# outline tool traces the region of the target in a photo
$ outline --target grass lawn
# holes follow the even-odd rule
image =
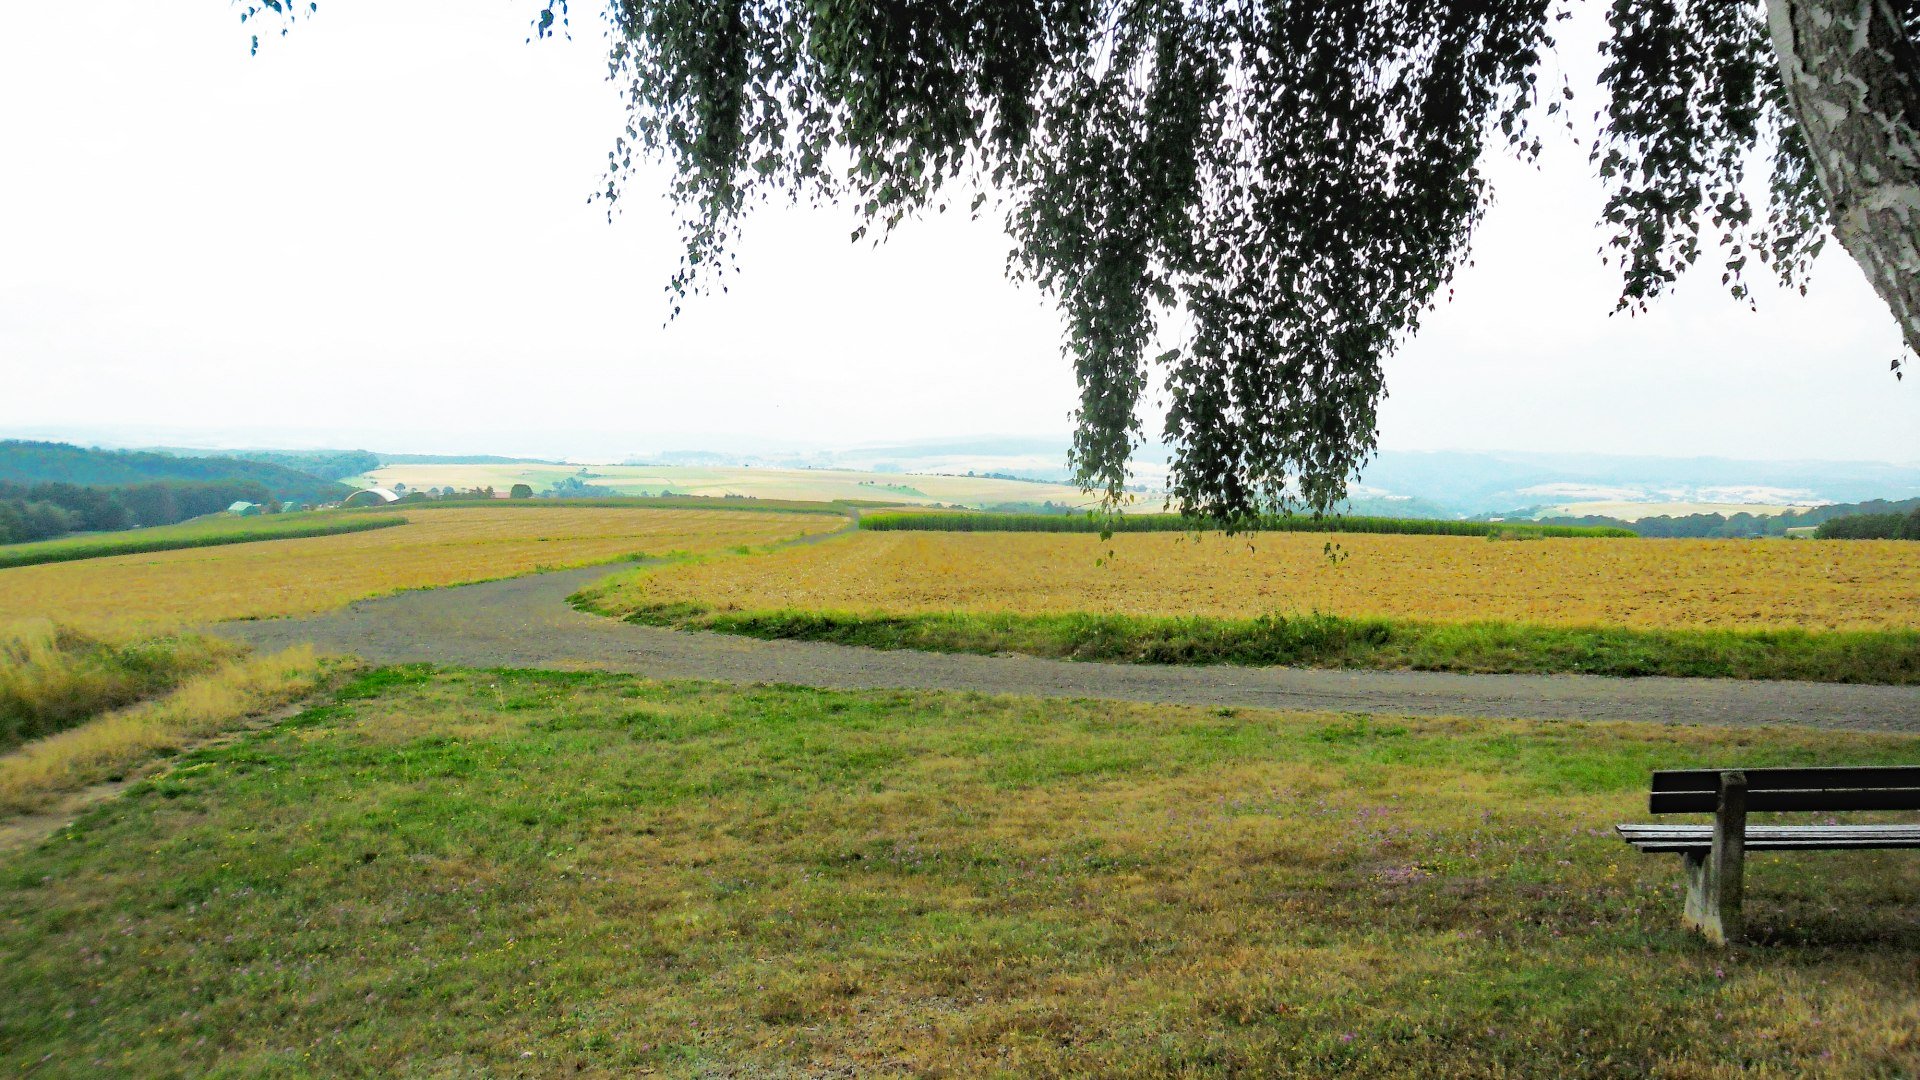
[[[1609,834],[1613,822],[1640,819],[1648,771],[1662,765],[1914,762],[1920,738],[1804,731],[1359,718],[928,694],[666,684],[610,675],[393,669],[366,674],[321,708],[203,752],[0,866],[0,1071],[6,1075],[383,1076],[1249,1075],[1558,1076],[1911,1075],[1920,1068],[1920,858],[1909,852],[1749,856],[1751,945],[1719,953],[1679,930],[1679,860],[1637,856]]]

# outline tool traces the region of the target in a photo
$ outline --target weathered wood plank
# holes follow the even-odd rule
[[[1879,850],[1920,848],[1920,825],[1863,825],[1859,826],[1769,826],[1748,828],[1745,845],[1748,850],[1771,851],[1796,850]],[[1615,828],[1623,840],[1645,853],[1668,853],[1708,849],[1712,840],[1712,827],[1708,825],[1659,826],[1621,824]]]
[[[1716,812],[1711,846],[1707,855],[1708,914],[1700,927],[1706,938],[1717,946],[1741,938],[1747,805],[1747,780],[1744,771],[1722,772],[1720,779],[1719,806]]]
[[[1750,812],[1791,812],[1905,810],[1920,809],[1920,787],[1907,788],[1779,790],[1749,792],[1746,806]],[[1654,792],[1649,795],[1649,813],[1713,813],[1718,805],[1717,792]]]
[[[1797,790],[1835,788],[1905,788],[1920,787],[1920,766],[1839,766],[1835,767],[1789,767],[1741,769],[1748,776],[1749,792],[1786,789]],[[1656,792],[1687,791],[1717,793],[1721,769],[1689,769],[1685,770],[1661,770],[1653,772],[1650,790]]]

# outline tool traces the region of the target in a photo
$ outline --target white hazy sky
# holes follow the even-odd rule
[[[678,253],[658,174],[641,179],[614,224],[590,204],[620,114],[589,3],[573,40],[524,44],[533,0],[335,0],[250,58],[246,33],[223,1],[90,0],[87,4],[6,3],[0,70],[0,435],[87,431],[125,441],[183,441],[600,455],[700,445],[820,446],[984,433],[1063,434],[1076,396],[1050,304],[1000,277],[1006,240],[994,224],[947,218],[908,225],[882,248],[847,243],[853,219],[839,210],[772,210],[752,219],[730,293],[699,299],[669,326],[663,287]],[[1897,385],[1888,373],[1899,336],[1855,267],[1837,252],[1824,258],[1808,298],[1763,289],[1758,315],[1720,294],[1716,272],[1697,274],[1648,317],[1608,317],[1617,283],[1596,256],[1599,194],[1582,148],[1559,143],[1540,172],[1498,165],[1500,201],[1449,304],[1391,363],[1381,443],[1393,449],[1495,449],[1920,461],[1920,377]],[[1565,56],[1576,82],[1592,65],[1583,42]]]

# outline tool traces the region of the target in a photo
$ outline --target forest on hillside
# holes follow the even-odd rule
[[[76,532],[107,532],[172,524],[223,510],[238,501],[269,503],[273,497],[264,484],[251,480],[223,481],[158,481],[139,485],[93,486],[59,483],[26,485],[0,481],[0,545],[54,538]]]
[[[1857,503],[1839,503],[1770,515],[1740,513],[1729,516],[1716,513],[1675,516],[1657,516],[1628,521],[1606,516],[1552,517],[1539,519],[1538,524],[1612,527],[1628,529],[1643,537],[1670,538],[1754,538],[1787,536],[1789,529],[1822,525],[1835,519],[1865,515],[1905,515],[1920,510],[1920,497],[1898,501],[1874,500]]]
[[[322,475],[291,467],[297,455],[283,455],[280,462],[221,457],[198,457],[146,451],[101,450],[60,443],[0,440],[0,544],[48,539],[76,532],[103,532],[166,525],[221,511],[236,501],[322,503],[339,501],[354,490],[321,474],[360,461],[330,453],[307,463]]]
[[[255,482],[265,487],[271,498],[285,501],[334,502],[351,493],[352,488],[281,464],[228,457],[191,457],[146,451],[106,450],[53,442],[0,440],[0,482],[26,485],[60,483],[88,486],[122,486],[164,481],[209,482]]]

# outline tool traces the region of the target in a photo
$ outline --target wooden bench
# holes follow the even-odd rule
[[[1616,828],[1623,839],[1643,853],[1678,853],[1683,855],[1687,884],[1684,921],[1716,945],[1740,938],[1744,853],[1750,850],[1791,851],[1920,848],[1920,824],[1747,826],[1748,812],[1775,811],[1829,812],[1920,809],[1920,766],[1655,771],[1652,779],[1649,811],[1654,814],[1714,813],[1712,825],[1619,824]]]

